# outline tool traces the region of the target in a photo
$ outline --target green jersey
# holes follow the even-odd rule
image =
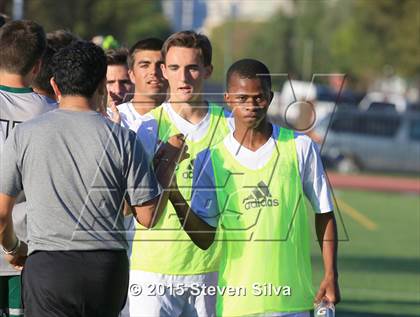
[[[296,312],[307,311],[312,308],[313,296],[310,256],[310,246],[308,221],[294,138],[294,131],[282,128],[276,128],[279,132],[275,142],[275,150],[262,168],[250,169],[240,164],[234,155],[226,147],[223,141],[211,149],[199,154],[195,169],[204,170],[201,183],[194,180],[192,206],[203,205],[200,215],[210,224],[216,224],[218,228],[217,238],[222,249],[218,283],[217,316],[238,316],[274,312]],[[203,193],[212,190],[215,194],[215,199],[211,201],[202,198],[210,196]],[[206,209],[214,211],[208,213],[206,218]],[[207,168],[202,166],[206,161],[207,156]]]
[[[219,264],[218,244],[213,245],[209,250],[202,250],[195,245],[184,231],[172,204],[169,202],[156,226],[151,229],[147,229],[136,223],[136,229],[132,245],[131,264],[131,269],[165,274],[182,275],[188,275],[199,274],[217,271]],[[215,104],[209,104],[208,113],[199,125],[206,125],[201,136],[197,136],[197,132],[193,132],[189,135],[180,129],[174,120],[174,116],[178,116],[168,102],[149,112],[154,116],[156,123],[155,125],[149,123],[145,128],[156,127],[159,140],[167,141],[169,137],[181,133],[186,134],[186,142],[190,157],[180,163],[176,171],[177,183],[184,197],[189,201],[191,197],[194,160],[197,154],[207,148],[221,141],[229,132],[228,115],[223,108]],[[147,135],[142,132],[143,125],[139,127],[138,135]]]

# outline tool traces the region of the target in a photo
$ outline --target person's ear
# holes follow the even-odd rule
[[[268,98],[269,103],[268,104],[270,105],[274,97],[274,93],[270,90],[269,95],[269,100]]]
[[[167,74],[166,71],[166,67],[165,63],[163,63],[160,65],[163,77],[167,80],[168,80]]]
[[[224,98],[225,102],[228,106],[231,111],[233,111],[234,106],[233,101],[230,94],[226,91],[224,94]]]
[[[131,69],[129,69],[128,72],[129,77],[132,84],[135,85],[135,80],[134,71]]]
[[[206,80],[212,75],[213,69],[213,65],[207,65],[209,66],[205,66],[205,70],[204,79],[206,79]]]
[[[58,86],[55,81],[54,77],[51,77],[50,80],[50,84],[54,92],[54,93],[56,96],[57,101],[60,102],[61,97],[62,95],[60,90]]]

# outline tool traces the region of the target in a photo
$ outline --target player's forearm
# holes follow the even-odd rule
[[[12,215],[12,211],[15,199],[8,195],[0,194],[0,244],[7,250],[9,250],[16,246],[17,238],[14,232],[13,225]]]
[[[124,215],[130,212],[133,213],[138,223],[145,227],[150,228],[154,227],[157,223],[162,215],[163,211],[166,207],[168,201],[169,195],[168,189],[171,183],[174,173],[175,168],[175,164],[166,162],[166,163],[155,164],[155,172],[156,178],[158,182],[163,190],[161,194],[153,199],[140,206],[129,206],[126,202],[124,205]]]
[[[17,242],[17,238],[14,232],[13,225],[13,223],[10,216],[8,219],[0,218],[0,244],[5,248],[3,249],[9,250],[13,249]]]
[[[338,277],[337,262],[337,250],[338,246],[337,239],[337,230],[335,218],[333,212],[329,212],[331,213],[317,214],[315,217],[315,222],[317,235],[320,246],[322,253],[324,265],[324,273],[326,277],[331,277],[335,279]]]
[[[168,192],[163,192],[162,194],[140,206],[133,206],[131,209],[138,223],[147,228],[151,228],[155,226],[159,220],[163,212],[166,207],[168,200]]]
[[[170,200],[173,206],[184,229],[194,243],[200,248],[205,250],[209,248],[214,241],[215,233],[215,228],[209,225],[199,217],[192,211],[182,195],[177,188],[172,190],[170,196]]]

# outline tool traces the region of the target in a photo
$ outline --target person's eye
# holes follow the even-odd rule
[[[247,101],[247,100],[246,96],[238,96],[237,99],[239,102],[243,103]]]

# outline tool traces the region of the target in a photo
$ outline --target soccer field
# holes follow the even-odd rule
[[[417,195],[336,190],[334,192],[340,213],[337,217],[340,243],[339,248],[339,267],[342,302],[338,305],[336,315],[340,317],[369,316],[377,317],[400,316],[420,316],[420,199]],[[318,287],[323,271],[322,260],[314,232],[314,240],[312,249],[315,287]]]

